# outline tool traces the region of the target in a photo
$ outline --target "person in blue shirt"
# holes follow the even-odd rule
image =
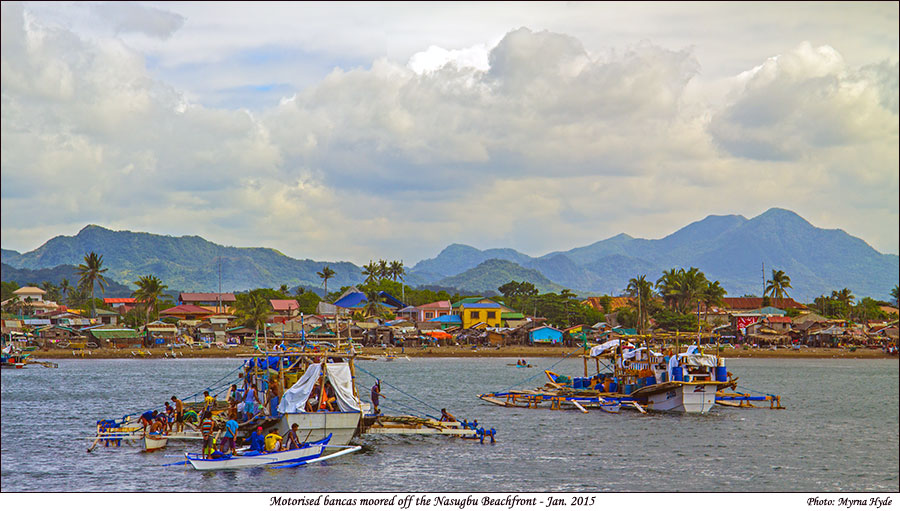
[[[263,452],[265,449],[265,438],[262,434],[263,430],[263,426],[259,426],[256,431],[253,432],[249,438],[250,449],[259,452]]]
[[[236,454],[236,448],[235,441],[239,424],[233,418],[226,422],[223,441],[220,446],[222,452]]]

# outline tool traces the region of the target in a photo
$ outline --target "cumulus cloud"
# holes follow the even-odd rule
[[[731,103],[713,118],[710,129],[717,142],[736,156],[765,160],[796,159],[823,148],[864,143],[897,135],[897,63],[881,63],[858,70],[851,69],[836,50],[828,46],[814,47],[807,42],[789,52],[771,58],[762,65],[739,77],[737,91]]]
[[[156,75],[142,54],[117,35],[85,37],[35,16],[19,5],[3,3],[2,47],[2,215],[4,248],[29,249],[58,233],[73,233],[89,221],[113,228],[180,234],[198,234],[221,243],[273,247],[293,256],[362,262],[377,256],[414,262],[457,240],[482,247],[509,246],[535,255],[594,242],[622,231],[655,238],[712,213],[758,214],[772,204],[791,208],[820,226],[837,226],[896,247],[896,234],[847,228],[821,209],[822,201],[853,204],[853,226],[871,225],[864,216],[874,214],[897,226],[897,61],[851,67],[835,49],[806,45],[764,62],[727,82],[730,93],[723,105],[705,81],[693,48],[670,48],[651,42],[588,50],[578,38],[560,32],[515,28],[490,44],[426,45],[403,61],[381,57],[361,65],[343,65],[270,108],[215,108]],[[161,38],[180,29],[156,20],[144,30]],[[771,204],[773,190],[794,189],[790,203]]]
[[[127,32],[140,33],[152,37],[164,39],[171,37],[175,32],[183,26],[185,18],[179,14],[130,2],[109,2],[91,6],[91,10],[99,17],[111,25],[115,32],[120,33]]]

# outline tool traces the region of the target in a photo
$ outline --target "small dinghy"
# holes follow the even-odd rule
[[[186,460],[195,470],[222,470],[246,468],[262,466],[274,466],[274,468],[283,468],[300,466],[341,456],[362,449],[358,446],[338,446],[342,449],[332,454],[323,456],[324,451],[331,439],[331,433],[320,441],[306,443],[297,449],[269,452],[247,451],[239,455],[227,455],[214,459],[204,459],[202,455],[185,453]]]

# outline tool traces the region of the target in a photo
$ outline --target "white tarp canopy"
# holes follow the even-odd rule
[[[679,356],[681,365],[692,366],[715,367],[717,366],[717,357],[714,355],[686,354],[680,354]]]
[[[308,367],[306,371],[296,383],[285,392],[277,408],[279,413],[301,413],[305,412],[306,403],[322,372],[322,364],[313,364]],[[335,392],[335,397],[339,410],[343,412],[360,411],[360,403],[357,397],[353,395],[352,384],[352,378],[348,362],[342,363],[329,363],[325,364],[326,379],[330,382]]]
[[[306,403],[313,388],[318,380],[322,370],[321,364],[311,364],[306,371],[296,383],[289,389],[285,391],[281,400],[278,405],[277,410],[280,414],[289,413],[301,413],[305,411]]]
[[[357,397],[353,396],[352,382],[352,378],[348,362],[330,363],[326,364],[326,376],[333,386],[338,407],[343,412],[360,411],[360,403]]]
[[[606,342],[598,346],[592,347],[590,352],[590,356],[594,357],[598,356],[608,350],[617,347],[620,343],[620,339],[614,339]]]

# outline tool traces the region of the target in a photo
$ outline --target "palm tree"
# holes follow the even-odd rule
[[[61,294],[62,300],[67,304],[68,302],[67,300],[68,296],[70,290],[71,292],[71,286],[67,278],[65,278],[60,282],[59,289]]]
[[[369,264],[363,265],[363,269],[362,274],[366,277],[364,281],[367,284],[374,282],[379,278],[379,269],[378,264],[374,263],[370,260]]]
[[[626,289],[626,293],[630,296],[637,298],[638,316],[638,334],[644,333],[644,327],[648,313],[648,307],[652,298],[652,284],[646,280],[646,275],[640,275],[630,280]]]
[[[390,271],[395,282],[398,278],[401,282],[401,301],[405,302],[405,289],[403,285],[404,278],[405,272],[404,266],[402,261],[392,261],[390,264]]]
[[[336,272],[326,265],[320,272],[317,272],[317,276],[323,280],[324,290],[325,290],[324,294],[326,297],[328,293],[327,288],[327,284],[328,280],[334,276]]]
[[[367,302],[363,310],[364,314],[368,317],[382,315],[384,307],[380,302],[379,291],[373,287],[365,292]]]
[[[108,283],[102,274],[107,271],[107,268],[102,268],[103,262],[103,257],[92,252],[84,256],[84,263],[78,265],[79,284],[86,287],[89,286],[91,293],[91,300],[92,318],[95,317],[94,288],[95,283],[99,285],[102,292]]]
[[[848,288],[844,288],[839,291],[832,291],[832,299],[841,302],[845,307],[849,307],[850,303],[856,298]]]
[[[785,289],[791,288],[791,279],[782,271],[772,269],[772,278],[766,282],[765,295],[776,298],[776,307],[779,305],[778,301],[786,297],[790,298]]]
[[[240,322],[246,326],[257,330],[261,327],[265,330],[267,321],[272,309],[269,301],[257,294],[253,293],[247,293],[238,296],[235,305],[236,312]]]
[[[289,286],[286,284],[282,284],[279,288],[279,293],[281,293],[283,295],[288,295],[289,291]]]
[[[151,308],[156,308],[156,315],[158,320],[158,300],[162,297],[168,297],[164,292],[167,288],[157,276],[150,275],[140,277],[133,283],[137,286],[137,290],[132,293],[136,300],[144,304],[146,308],[146,320],[145,324],[149,324],[150,312]]]
[[[672,269],[663,271],[662,275],[655,283],[657,290],[667,306],[673,309],[678,309],[678,293],[680,277],[680,271],[682,274],[684,269],[680,270]]]
[[[706,321],[708,317],[709,309],[713,306],[720,306],[724,304],[724,296],[728,292],[723,288],[721,287],[720,283],[718,280],[708,283],[706,288],[702,291],[701,298],[702,302],[706,306],[706,311],[704,319]]]
[[[683,313],[693,310],[694,304],[698,302],[703,291],[707,287],[708,281],[704,274],[698,268],[692,267],[687,270],[681,270],[679,273],[678,297],[681,305],[679,310]]]
[[[378,263],[378,277],[383,279],[384,278],[390,278],[390,266],[386,260],[381,259]]]
[[[895,286],[891,291],[891,295],[893,299],[895,307],[900,307],[900,286],[896,285]]]

